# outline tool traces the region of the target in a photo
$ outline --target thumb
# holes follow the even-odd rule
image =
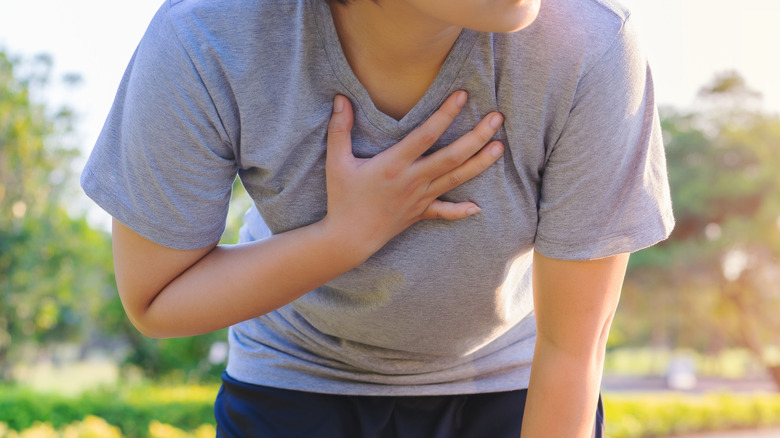
[[[352,152],[351,135],[351,131],[353,124],[353,111],[349,99],[342,95],[337,95],[334,100],[333,111],[328,127],[327,138],[327,156],[335,158],[350,157],[354,158]]]
[[[455,220],[464,218],[480,212],[481,210],[477,205],[472,202],[461,202],[455,203],[442,201],[436,198],[425,210],[421,217],[423,219],[434,219]]]

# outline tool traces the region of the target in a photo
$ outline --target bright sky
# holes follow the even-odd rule
[[[699,87],[710,81],[716,72],[734,68],[746,77],[749,85],[763,93],[765,109],[780,113],[780,25],[780,0],[621,0],[631,9],[653,69],[658,104],[685,107],[691,103]],[[84,80],[83,85],[71,93],[52,91],[49,98],[53,101],[65,101],[76,109],[80,117],[79,133],[85,152],[89,150],[97,137],[125,67],[137,43],[162,0],[116,1],[112,0],[0,0],[0,47],[14,54],[30,56],[44,51],[54,57],[56,77],[68,72],[80,73]]]
[[[749,86],[764,94],[764,108],[780,113],[780,50],[778,46],[780,42],[780,0],[622,0],[631,10],[641,34],[641,41],[647,52],[653,69],[658,102],[678,106],[689,105],[700,87],[710,81],[716,72],[727,70],[736,70],[746,78]]]

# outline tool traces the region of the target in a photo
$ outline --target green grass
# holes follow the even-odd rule
[[[622,394],[606,393],[604,397],[606,419],[607,435],[612,438],[664,437],[671,435],[703,431],[709,431],[780,426],[780,394],[730,394],[726,393],[698,395],[676,393]]]
[[[217,385],[163,387],[151,385],[138,385],[130,387],[121,387],[87,391],[77,396],[67,396],[56,394],[42,394],[27,388],[11,387],[0,388],[0,423],[4,423],[10,430],[21,431],[36,426],[36,423],[46,423],[54,429],[60,429],[91,416],[99,417],[111,425],[119,427],[124,435],[131,438],[148,436],[150,425],[156,422],[172,425],[184,430],[194,430],[205,424],[214,425],[212,405],[218,389]]]
[[[26,436],[47,437],[138,437],[167,438],[214,436],[214,422],[211,406],[218,390],[218,385],[166,386],[147,384],[140,384],[87,391],[77,396],[39,393],[28,388],[0,385],[0,438],[20,438]],[[607,436],[614,438],[662,437],[691,432],[780,426],[780,394],[715,394],[695,395],[675,393],[640,393],[632,394],[607,392],[603,395],[607,420]],[[25,431],[22,436],[13,431]]]

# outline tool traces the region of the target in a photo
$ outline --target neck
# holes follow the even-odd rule
[[[354,73],[366,89],[379,110],[399,120],[419,101],[436,77],[462,29],[430,18],[415,10],[411,10],[404,2],[384,1],[378,4],[370,0],[361,0],[346,6],[330,2],[334,22],[344,54]]]
[[[347,7],[331,1],[331,8],[339,38],[348,61],[352,64],[358,59],[365,59],[374,64],[394,70],[403,69],[440,67],[460,33],[461,28],[431,18],[403,2],[391,1],[383,1],[378,4],[370,0],[363,0],[352,3]]]

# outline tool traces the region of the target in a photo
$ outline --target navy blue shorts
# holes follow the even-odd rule
[[[297,438],[302,437],[325,438],[485,438],[518,438],[520,434],[527,390],[477,394],[442,396],[360,396],[311,393],[254,385],[238,381],[223,372],[223,384],[219,391],[215,404],[215,415],[217,423],[217,438]],[[602,438],[604,423],[603,406],[599,396],[594,437]]]

